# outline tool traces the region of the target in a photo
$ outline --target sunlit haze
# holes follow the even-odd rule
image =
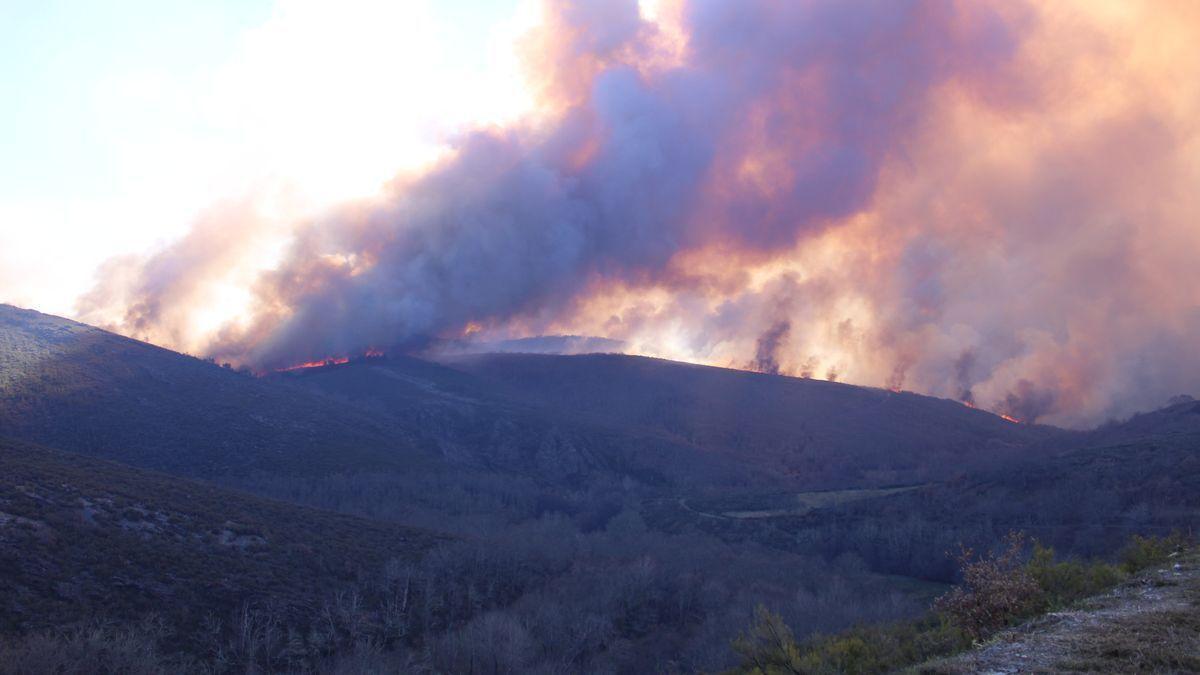
[[[90,288],[99,265],[115,255],[146,253],[184,234],[198,217],[223,202],[251,200],[264,216],[286,221],[304,217],[341,200],[373,194],[398,171],[418,168],[435,158],[450,137],[469,124],[502,123],[529,106],[512,44],[536,17],[536,6],[516,0],[389,1],[237,0],[220,2],[87,2],[5,3],[0,24],[0,90],[6,103],[0,116],[0,300],[71,316],[78,297]]]

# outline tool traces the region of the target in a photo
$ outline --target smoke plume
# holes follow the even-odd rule
[[[756,343],[755,356],[748,368],[770,374],[778,374],[780,370],[777,354],[781,348],[791,328],[789,320],[782,320],[773,325],[760,335]]]
[[[256,281],[247,317],[206,335],[205,353],[265,370],[378,348],[411,349],[476,331],[499,339],[549,333],[599,335],[624,341],[634,352],[912,390],[959,399],[1025,419],[1079,425],[1159,404],[1200,384],[1200,226],[1200,12],[1192,2],[1128,3],[917,0],[853,3],[836,0],[690,0],[664,4],[653,21],[641,15],[635,0],[576,0],[546,4],[544,24],[523,44],[541,114],[521,125],[467,132],[443,161],[421,176],[398,179],[381,199],[346,205],[296,227],[284,258]],[[166,336],[185,280],[215,274],[241,243],[201,226],[187,239],[137,269],[121,330]]]

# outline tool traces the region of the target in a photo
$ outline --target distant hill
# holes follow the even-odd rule
[[[312,391],[264,381],[197,359],[68,320],[0,304],[0,435],[182,475],[211,477],[251,471],[265,471],[294,474],[319,474],[349,470],[411,470],[433,459],[417,447],[409,434],[386,417],[377,418]]]
[[[273,607],[280,618],[312,612],[342,585],[353,583],[362,575],[379,575],[389,560],[412,561],[446,538],[423,531],[315,510],[212,487],[206,484],[38,446],[0,439],[0,634],[91,620],[136,621],[153,612],[183,635],[198,631],[209,615],[227,624],[234,611],[244,604]]]
[[[604,337],[571,335],[546,335],[531,337],[492,341],[482,341],[463,339],[446,342],[437,346],[437,352],[448,354],[525,353],[534,354],[564,354],[621,353],[628,347],[625,342]]]
[[[1033,455],[1000,466],[901,493],[838,504],[795,518],[776,519],[774,526],[784,528],[794,539],[831,551],[854,550],[876,569],[928,577],[943,577],[950,572],[950,561],[930,552],[953,550],[961,543],[979,545],[998,540],[1011,530],[1023,531],[1049,545],[1077,555],[1106,555],[1134,534],[1166,535],[1174,530],[1194,536],[1200,511],[1200,402],[1188,402],[1140,415],[1126,422],[1069,438],[1070,442],[1039,447]]]
[[[577,424],[560,416],[548,417],[518,401],[510,401],[487,382],[435,363],[407,357],[371,359],[256,377],[68,320],[0,304],[0,433],[6,436],[176,474],[206,478],[280,474],[302,476],[368,472],[416,475],[465,467],[483,471],[515,472],[558,482],[577,483],[599,473],[653,483],[669,482],[672,467],[687,466],[687,475],[705,481],[734,479],[746,472],[734,462],[695,456],[695,449],[674,442],[631,436],[622,430]]]
[[[390,417],[455,461],[482,468],[523,472],[558,479],[579,480],[596,471],[633,476],[644,482],[666,484],[770,486],[787,484],[815,487],[889,485],[939,480],[1025,456],[1035,444],[1069,436],[1067,431],[1011,423],[995,415],[943,399],[842,384],[707,367],[626,355],[577,355],[489,354],[445,356],[437,363],[406,356],[378,357],[279,373],[270,377],[330,394]]]
[[[391,418],[426,446],[435,448],[449,464],[489,471],[516,473],[559,484],[578,485],[600,477],[631,477],[646,485],[717,484],[773,484],[778,479],[750,462],[705,451],[688,442],[650,430],[608,424],[567,409],[546,407],[513,395],[490,380],[437,363],[405,356],[390,356],[278,373],[267,378],[320,392],[370,411],[373,416]]]
[[[913,394],[828,382],[694,365],[642,357],[607,354],[564,356],[520,354],[494,354],[443,358],[445,364],[476,377],[491,390],[556,415],[567,415],[607,427],[649,433],[813,486],[890,484],[931,480],[1017,457],[1027,446],[1066,435],[1058,429],[1017,424],[952,401]]]
[[[842,384],[713,368],[631,356],[504,354],[447,357],[440,363],[404,356],[362,359],[257,378],[71,321],[0,305],[0,430],[8,436],[188,476],[217,477],[253,472],[304,475],[372,471],[417,473],[455,466],[516,473],[575,484],[599,472],[652,484],[798,484],[810,487],[877,486],[938,480],[1021,456],[1033,445],[1066,434],[1050,428],[1019,425],[948,400]]]

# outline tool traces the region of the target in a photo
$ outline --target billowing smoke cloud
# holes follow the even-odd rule
[[[81,320],[120,331],[137,338],[186,350],[203,349],[204,316],[196,309],[211,303],[231,283],[243,282],[253,271],[252,256],[258,246],[278,225],[263,215],[262,198],[245,197],[210,207],[195,223],[187,235],[167,248],[148,257],[124,256],[109,260],[100,271],[99,282],[77,302],[77,314]]]
[[[666,4],[658,21],[647,21],[632,0],[577,0],[547,4],[545,25],[525,43],[543,113],[537,122],[467,134],[450,157],[422,176],[397,181],[384,199],[345,206],[298,228],[282,263],[257,281],[250,317],[211,336],[209,354],[266,369],[381,347],[408,349],[480,329],[499,338],[542,333],[589,334],[623,340],[637,352],[927,392],[956,398],[1027,419],[1082,425],[1153,404],[1200,385],[1200,358],[1190,346],[1200,334],[1200,182],[1200,17],[1191,3],[1134,4],[921,1],[849,3],[838,0],[694,0]],[[125,330],[145,330],[172,300],[157,280],[135,283]],[[228,250],[191,241],[167,256],[175,275],[205,274]],[[144,278],[162,276],[164,268],[146,267]]]

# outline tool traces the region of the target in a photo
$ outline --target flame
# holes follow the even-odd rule
[[[1020,424],[1021,422],[1020,420],[1007,414],[1003,413],[998,413],[999,417],[1011,423]]]
[[[331,357],[323,360],[307,362],[287,367],[276,369],[276,372],[286,372],[344,364],[349,362],[349,357]]]
[[[336,357],[329,357],[324,359],[311,361],[276,369],[272,372],[287,372],[345,364],[350,362],[350,357],[340,356]],[[362,357],[367,359],[372,358],[380,358],[386,355],[383,349],[373,347],[369,347],[364,352]]]
[[[964,406],[973,409],[977,409],[976,405],[970,401],[962,400],[964,401],[960,401]]]

